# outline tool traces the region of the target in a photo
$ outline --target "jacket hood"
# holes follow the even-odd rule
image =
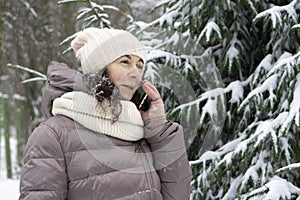
[[[43,91],[42,100],[42,113],[44,118],[46,119],[52,116],[53,116],[52,111],[53,100],[59,97],[65,93],[73,91],[79,91],[83,92],[88,93],[88,90],[83,81],[83,74],[73,69],[69,68],[66,64],[57,62],[55,61],[51,61],[48,66],[47,73],[47,83]]]

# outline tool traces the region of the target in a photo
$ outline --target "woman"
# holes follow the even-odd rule
[[[64,64],[56,62],[51,62],[47,70],[48,84],[44,91],[42,99],[42,109],[45,119],[32,133],[25,148],[23,160],[24,164],[22,169],[20,187],[20,199],[65,199],[74,200],[99,199],[103,200],[120,199],[164,200],[175,199],[181,200],[189,199],[189,189],[191,178],[191,172],[186,155],[181,125],[166,120],[163,102],[156,88],[149,81],[142,81],[145,59],[145,54],[141,43],[130,33],[123,30],[88,28],[78,34],[71,44],[81,62],[83,74],[69,68]],[[136,90],[141,84],[150,102],[150,109],[145,111],[139,110],[131,100],[137,95]]]

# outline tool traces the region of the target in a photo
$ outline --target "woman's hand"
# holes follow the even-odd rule
[[[151,101],[151,102],[149,110],[145,111],[140,111],[142,118],[144,122],[145,123],[152,120],[162,118],[164,123],[166,121],[166,117],[165,112],[164,105],[160,95],[158,91],[153,84],[146,80],[145,80],[141,83],[143,84],[142,87],[145,92],[148,96],[148,97]]]

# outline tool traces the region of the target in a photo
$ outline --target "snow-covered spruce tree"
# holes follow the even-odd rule
[[[156,6],[164,8],[165,14],[150,23],[136,22],[128,29],[135,31],[151,48],[145,76],[156,81],[161,81],[161,85],[167,87],[169,83],[169,77],[163,73],[163,67],[171,67],[179,72],[190,84],[193,88],[196,99],[189,103],[180,103],[180,98],[171,91],[161,88],[170,116],[178,122],[183,115],[193,124],[194,116],[200,115],[200,119],[197,123],[197,132],[200,136],[196,137],[190,147],[190,156],[194,174],[194,179],[192,183],[191,199],[295,199],[300,197],[300,147],[299,143],[300,75],[300,51],[299,14],[300,4],[299,0],[287,1],[273,1],[241,0],[237,1],[207,0],[163,0]],[[216,119],[216,111],[221,112],[224,107],[219,105],[226,100],[226,120],[222,130],[222,136],[214,150],[203,153],[194,154],[200,141],[208,137],[203,137],[212,121]],[[224,84],[208,82],[203,71],[203,66],[199,67],[199,63],[194,60],[198,58],[206,58],[210,61],[214,60],[223,80]],[[198,53],[187,51],[186,45],[190,40],[203,47]],[[207,62],[205,68],[212,68],[212,63]],[[214,71],[206,70],[212,76],[218,73]],[[192,49],[190,45],[188,50]]]

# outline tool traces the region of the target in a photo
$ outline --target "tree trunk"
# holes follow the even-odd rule
[[[5,148],[6,162],[7,174],[7,178],[12,178],[12,167],[11,162],[10,145],[10,131],[9,127],[10,123],[9,116],[9,105],[8,96],[2,96],[1,100],[3,115],[3,126],[5,142]]]
[[[3,63],[1,62],[2,60],[3,55],[2,48],[3,44],[4,26],[4,16],[3,16],[6,10],[6,1],[4,0],[0,0],[1,1],[0,6],[0,75],[3,74],[4,74],[3,71]]]
[[[17,160],[18,166],[22,166],[22,152],[23,142],[22,138],[26,137],[25,136],[25,132],[26,126],[23,125],[25,124],[21,122],[23,121],[22,117],[25,113],[24,112],[25,110],[21,108],[24,107],[25,98],[23,98],[18,95],[14,95],[14,117],[16,133],[17,143]],[[22,114],[23,112],[23,115]]]

